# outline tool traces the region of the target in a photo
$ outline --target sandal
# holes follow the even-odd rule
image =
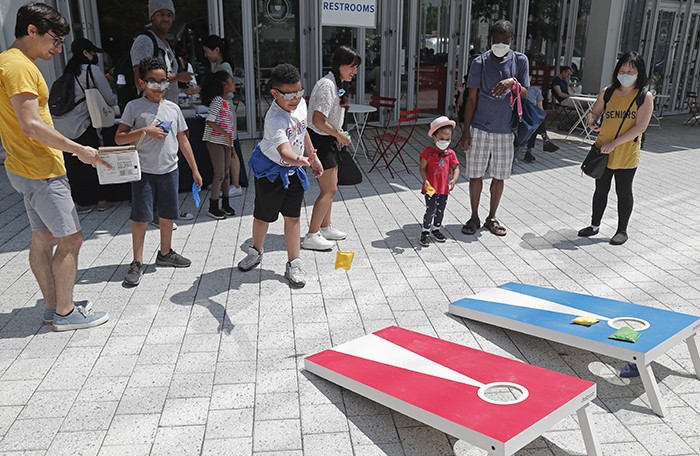
[[[461,228],[462,233],[468,235],[472,235],[476,233],[481,224],[480,220],[477,216],[477,218],[473,218],[469,219],[465,225]]]
[[[488,217],[485,222],[484,227],[488,229],[493,234],[499,236],[506,236],[507,231],[496,219],[492,217]]]

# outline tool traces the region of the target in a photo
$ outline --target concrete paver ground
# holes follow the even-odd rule
[[[417,129],[406,155],[410,173],[401,170],[393,180],[386,171],[373,171],[356,187],[341,187],[333,207],[333,224],[350,234],[337,248],[356,252],[351,271],[334,270],[335,252],[301,252],[309,282],[304,289],[291,290],[283,276],[286,258],[281,221],[271,226],[261,266],[244,274],[235,267],[250,244],[254,188],[233,200],[238,216],[217,222],[195,208],[190,194],[181,194],[182,209],[198,214],[195,220],[181,223],[174,235],[174,249],[193,260],[192,267],[178,270],[154,267],[159,235],[149,228],[146,244],[148,268],[140,286],[128,290],[120,284],[131,260],[129,206],[126,201],[109,210],[80,216],[86,238],[81,253],[75,299],[91,299],[97,309],[110,311],[111,320],[100,328],[56,334],[41,324],[43,301],[27,262],[30,232],[22,201],[0,172],[0,454],[49,455],[329,455],[482,455],[482,451],[303,371],[303,357],[393,324],[597,382],[598,396],[593,405],[593,418],[605,455],[700,455],[700,381],[693,376],[690,357],[683,343],[652,364],[670,412],[662,419],[651,412],[640,380],[618,378],[621,361],[445,314],[449,302],[510,280],[631,301],[650,306],[700,315],[700,164],[700,129],[681,125],[685,117],[665,118],[662,128],[650,127],[635,185],[635,207],[629,229],[630,241],[619,248],[607,244],[616,227],[615,194],[611,194],[599,236],[579,239],[575,231],[589,223],[593,181],[578,170],[588,145],[551,133],[562,149],[553,154],[536,150],[536,163],[515,165],[516,174],[508,181],[498,217],[509,231],[502,239],[482,230],[470,237],[459,232],[468,215],[468,182],[462,177],[448,202],[444,225],[447,243],[421,248],[418,241],[424,202],[419,192],[418,154],[429,142],[425,125]],[[583,440],[573,415],[520,451],[519,455],[584,454]],[[306,228],[318,187],[314,182],[304,201],[301,225]],[[483,221],[489,203],[487,180],[480,207]],[[363,156],[357,159],[366,172],[369,167]]]

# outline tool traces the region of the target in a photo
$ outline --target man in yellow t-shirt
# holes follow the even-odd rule
[[[71,195],[61,150],[72,153],[85,163],[94,165],[99,162],[109,166],[99,158],[95,149],[78,144],[66,138],[54,129],[48,107],[48,87],[35,62],[36,59],[50,60],[54,54],[61,52],[64,38],[70,31],[68,23],[54,8],[42,3],[30,3],[18,9],[14,44],[0,55],[0,137],[6,152],[5,166],[10,184],[23,195],[32,233],[29,261],[45,301],[44,322],[52,324],[55,331],[72,330],[96,326],[108,321],[109,315],[105,312],[93,312],[90,301],[73,302],[73,291],[77,270],[78,253],[83,239],[80,224]]]

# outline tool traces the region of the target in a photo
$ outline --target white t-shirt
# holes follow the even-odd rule
[[[188,129],[183,115],[178,105],[165,99],[160,103],[155,103],[143,97],[131,101],[126,105],[120,122],[133,130],[142,128],[155,122],[162,122],[169,132],[164,139],[158,140],[146,136],[139,147],[138,153],[141,167],[143,172],[151,174],[164,174],[174,171],[178,165],[178,156],[179,144],[177,138],[177,134]]]
[[[272,103],[265,117],[263,139],[259,142],[259,147],[262,153],[271,160],[276,163],[285,166],[292,166],[284,161],[277,150],[277,147],[286,142],[289,142],[295,154],[303,156],[305,148],[304,144],[304,140],[307,128],[307,106],[303,97],[294,112],[288,112],[284,110],[275,102]]]
[[[332,71],[316,82],[310,97],[308,111],[308,120],[309,128],[318,134],[328,136],[313,124],[313,115],[315,111],[319,111],[325,116],[328,123],[337,129],[341,129],[344,119],[345,109],[340,106],[340,98],[338,95],[338,89],[335,82],[335,78]]]

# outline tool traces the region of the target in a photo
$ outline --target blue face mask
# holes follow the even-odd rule
[[[625,87],[630,87],[635,84],[638,75],[626,74],[619,74],[618,73],[617,78],[621,85]]]

